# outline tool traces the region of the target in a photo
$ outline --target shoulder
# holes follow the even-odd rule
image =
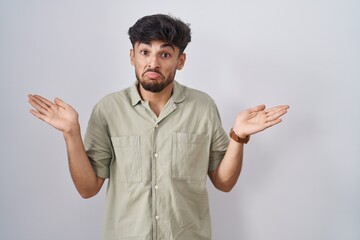
[[[114,92],[108,94],[103,97],[97,102],[93,108],[93,112],[94,114],[98,114],[103,116],[107,116],[112,113],[115,109],[121,108],[124,106],[131,104],[131,96],[130,91],[131,93],[131,87],[130,87]]]
[[[98,106],[107,107],[110,105],[117,104],[121,103],[125,101],[126,103],[127,101],[130,102],[131,100],[131,96],[130,91],[131,87],[129,87],[119,91],[113,92],[106,95],[99,100],[96,105]]]
[[[199,105],[205,105],[212,106],[216,106],[215,102],[211,96],[204,92],[199,90],[195,89],[182,85],[183,92],[185,97],[186,101]]]
[[[202,91],[185,86],[182,86],[183,96],[184,94],[183,109],[184,112],[190,112],[192,119],[198,119],[195,121],[200,122],[204,119],[210,122],[210,126],[217,126],[221,125],[220,115],[216,104],[212,97],[208,94]]]

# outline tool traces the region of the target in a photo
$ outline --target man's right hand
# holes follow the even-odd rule
[[[59,130],[63,132],[66,144],[70,171],[74,183],[78,191],[83,198],[88,198],[97,194],[103,185],[105,179],[97,176],[86,153],[81,136],[80,127],[78,120],[78,113],[69,105],[57,98],[52,102],[41,96],[28,94],[29,100],[29,103],[35,108],[30,111],[33,115]]]
[[[41,96],[28,94],[28,102],[35,108],[30,110],[31,113],[38,118],[44,121],[55,128],[61,131],[65,134],[71,134],[75,130],[79,130],[78,114],[75,109],[58,98],[55,98],[54,103]]]

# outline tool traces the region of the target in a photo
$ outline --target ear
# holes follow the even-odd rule
[[[184,66],[186,59],[186,55],[187,54],[183,53],[179,56],[179,58],[177,66],[177,70],[181,70]]]
[[[132,66],[134,66],[134,50],[132,49],[130,49],[130,61]]]

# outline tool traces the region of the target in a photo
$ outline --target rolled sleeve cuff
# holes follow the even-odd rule
[[[219,151],[217,152],[211,152],[211,155],[209,163],[208,171],[210,172],[216,170],[217,168],[220,164],[226,152],[227,151]]]

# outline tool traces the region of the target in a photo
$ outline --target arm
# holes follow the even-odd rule
[[[87,198],[91,197],[97,194],[101,188],[105,179],[96,176],[95,172],[85,151],[81,135],[80,126],[78,120],[78,114],[71,106],[56,98],[54,103],[38,95],[28,95],[30,104],[35,108],[30,111],[33,115],[59,130],[63,132],[64,138],[66,143],[70,172],[75,186],[82,197]]]
[[[259,105],[259,106],[240,112],[237,116],[234,124],[233,129],[237,136],[243,138],[264,130],[281,122],[281,116],[287,113],[289,106],[279,106],[268,109],[266,109],[265,105]],[[231,138],[227,151],[222,161],[216,170],[209,172],[209,176],[215,187],[224,192],[229,192],[235,185],[241,172],[243,157],[243,150],[244,144],[236,142]]]

